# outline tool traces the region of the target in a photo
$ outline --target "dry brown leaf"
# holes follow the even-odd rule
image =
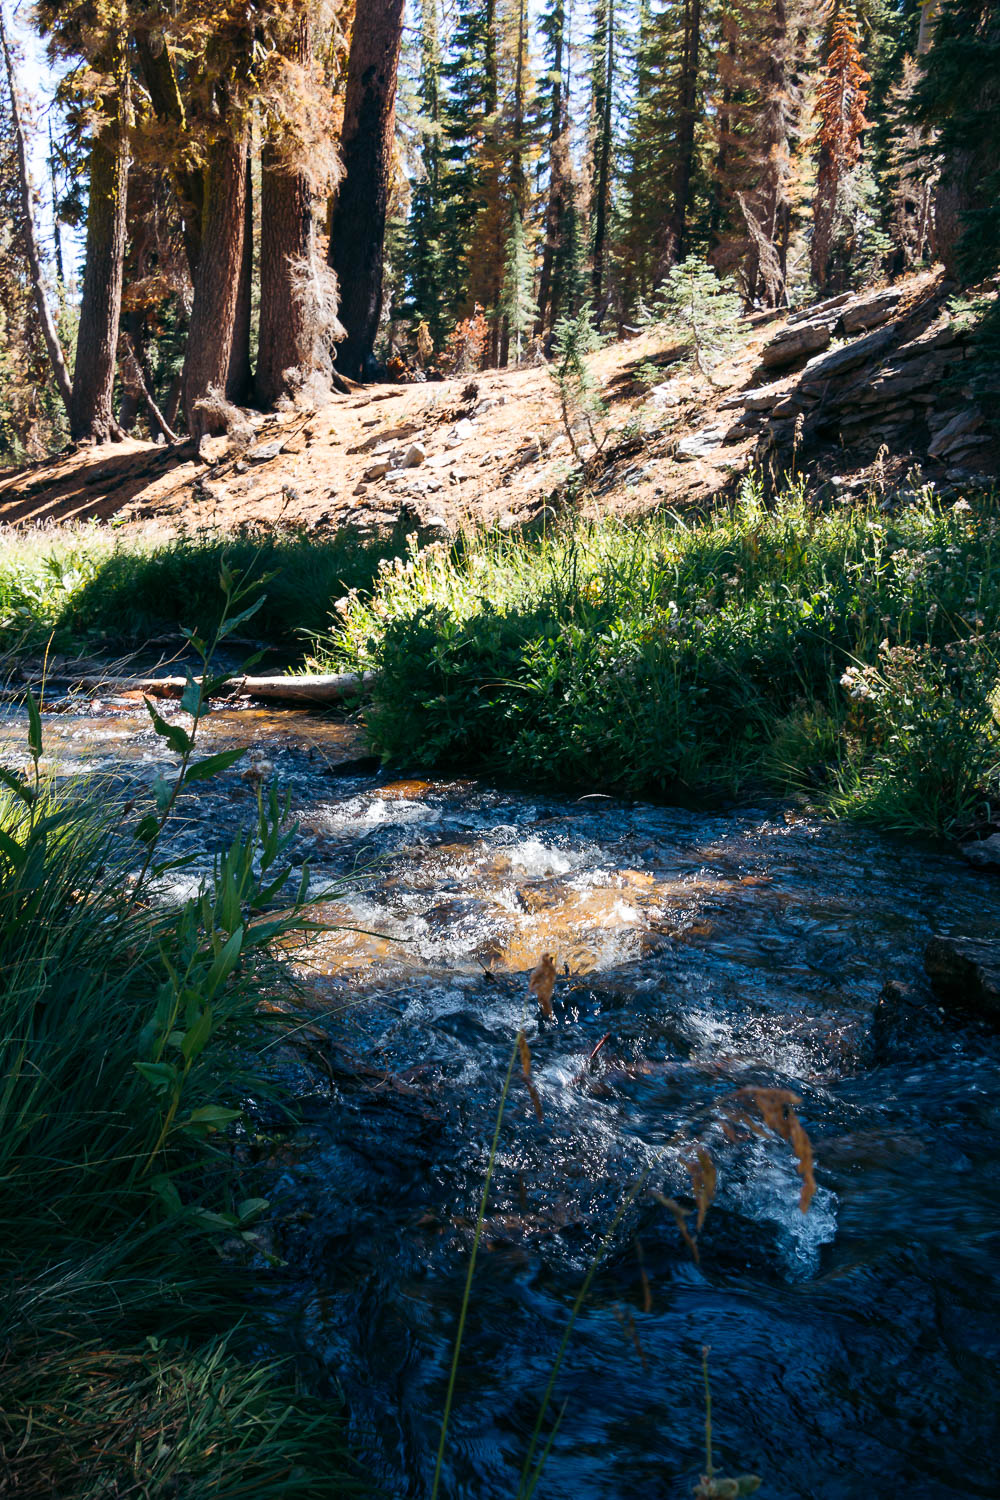
[[[816,1191],[816,1183],[813,1168],[813,1153],[810,1139],[794,1110],[790,1110],[791,1131],[790,1142],[798,1162],[797,1169],[803,1180],[800,1196],[799,1206],[802,1213],[806,1213]]]
[[[700,1264],[700,1257],[697,1245],[689,1230],[686,1213],[676,1200],[666,1197],[658,1191],[654,1189],[651,1196],[672,1214],[696,1264]]]
[[[531,1077],[531,1055],[529,1046],[523,1030],[520,1030],[517,1037],[517,1042],[523,1077],[539,1123],[543,1122],[543,1110],[540,1097]]]
[[[695,1159],[686,1161],[685,1165],[691,1179],[693,1194],[697,1204],[696,1232],[700,1233],[710,1205],[714,1198],[717,1185],[717,1170],[709,1153],[703,1148],[699,1148]]]
[[[546,1019],[552,1019],[554,1015],[551,1001],[556,977],[556,970],[553,955],[545,952],[530,976],[528,983],[529,992],[533,993],[538,1000],[540,1008]]]

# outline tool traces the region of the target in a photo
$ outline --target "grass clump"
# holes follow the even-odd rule
[[[373,594],[351,599],[316,659],[378,671],[368,730],[382,755],[549,784],[615,789],[628,794],[711,797],[802,790],[834,810],[904,830],[951,833],[973,825],[1000,792],[996,686],[1000,619],[1000,510],[996,496],[981,496],[943,510],[931,499],[891,516],[873,507],[819,513],[796,492],[768,510],[754,485],[746,483],[735,507],[690,524],[675,516],[583,523],[531,540],[487,533],[411,551],[407,559],[383,564]]]
[[[0,1489],[36,1500],[98,1500],[108,1496],[315,1497],[351,1492],[353,1486],[334,1411],[305,1399],[253,1351],[261,1343],[249,1300],[251,1262],[270,1258],[260,1226],[268,1205],[250,1192],[244,1143],[254,1130],[247,1101],[274,1095],[263,1068],[255,1065],[265,1025],[281,1019],[272,1003],[263,1016],[258,1002],[282,983],[275,945],[285,950],[310,924],[303,902],[307,875],[292,879],[288,806],[273,787],[260,795],[256,825],[235,839],[188,899],[168,901],[163,882],[187,862],[163,855],[159,837],[178,797],[234,761],[235,751],[197,757],[195,740],[208,689],[190,679],[186,705],[195,726],[190,731],[150,710],[156,732],[180,758],[176,774],[127,799],[110,784],[80,781],[59,784],[43,767],[42,718],[28,695],[27,771],[0,765],[0,1213]],[[223,571],[223,619],[210,646],[193,639],[206,667],[221,638],[248,616],[245,587]]]
[[[34,645],[54,630],[58,649],[94,638],[129,647],[196,622],[210,632],[217,624],[221,607],[218,580],[221,560],[251,581],[268,578],[267,595],[253,628],[263,640],[297,654],[305,638],[325,628],[332,600],[354,589],[371,589],[380,559],[404,554],[403,534],[365,541],[348,532],[319,537],[295,530],[242,530],[227,534],[117,533],[96,525],[18,533],[5,540],[0,567],[0,649],[11,649],[24,642]]]

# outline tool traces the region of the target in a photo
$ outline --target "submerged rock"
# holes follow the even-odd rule
[[[1000,940],[989,939],[981,940],[964,937],[935,937],[929,942],[925,951],[925,968],[937,996],[946,1003],[968,1010],[994,1022],[1000,1021]]]
[[[961,846],[961,853],[968,862],[978,868],[1000,871],[1000,833],[996,833],[985,839]]]

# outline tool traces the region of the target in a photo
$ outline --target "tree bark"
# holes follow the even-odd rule
[[[71,404],[71,385],[56,325],[46,297],[39,249],[34,226],[32,195],[28,172],[26,146],[20,114],[15,74],[3,14],[0,9],[0,40],[4,55],[11,105],[12,124],[16,145],[19,187],[24,225],[25,246],[35,303],[55,380],[68,415]]]
[[[348,65],[342,145],[345,172],[332,210],[329,262],[338,276],[340,291],[340,317],[347,334],[338,351],[338,368],[351,378],[361,378],[370,370],[382,306],[385,227],[391,172],[397,74],[405,0],[357,0]]]
[[[213,389],[223,396],[226,390],[238,310],[246,220],[247,154],[246,131],[241,128],[234,135],[223,134],[208,147],[201,243],[183,375],[183,409],[189,432],[196,438],[209,429],[211,419],[194,408]]]
[[[678,128],[678,155],[673,187],[673,231],[674,235],[673,258],[681,262],[688,253],[688,216],[690,205],[697,113],[697,98],[701,43],[701,0],[685,0]]]
[[[260,286],[260,316],[255,388],[260,405],[270,408],[281,396],[290,394],[295,377],[289,378],[289,371],[299,371],[301,378],[308,374],[313,332],[307,328],[301,298],[297,295],[293,266],[312,260],[314,236],[312,194],[305,174],[289,170],[279,163],[272,148],[264,145],[262,159]]]
[[[141,76],[158,120],[173,126],[182,134],[186,128],[185,111],[179,83],[170,52],[162,37],[139,29],[135,36],[136,50]],[[181,214],[185,251],[192,283],[195,279],[200,250],[204,189],[203,175],[200,171],[180,166],[172,172],[172,181]]]
[[[225,391],[227,400],[236,405],[245,405],[250,398],[252,386],[251,341],[254,240],[252,166],[252,151],[248,141],[244,203],[244,228],[236,307]]]
[[[543,336],[547,327],[553,326],[559,314],[560,289],[556,277],[556,256],[561,240],[564,205],[566,168],[564,134],[566,128],[562,70],[565,33],[565,11],[561,0],[553,17],[552,52],[552,89],[549,128],[549,189],[546,209],[544,246],[540,273],[536,333]]]
[[[111,62],[117,85],[114,97],[105,101],[105,122],[94,136],[90,156],[89,193],[85,266],[70,410],[70,430],[73,440],[102,442],[121,434],[112,411],[124,266],[129,155],[128,146],[129,74],[123,39],[118,39]]]
[[[605,278],[611,198],[612,132],[616,60],[615,51],[615,19],[614,0],[603,0],[603,14],[604,32],[601,38],[603,53],[602,93],[599,102],[599,119],[593,195],[592,284],[595,320],[599,327],[603,319],[607,303],[607,290]]]

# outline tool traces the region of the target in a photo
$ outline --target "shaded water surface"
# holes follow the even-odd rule
[[[579,1285],[631,1186],[649,1175],[611,1237],[557,1383],[555,1411],[566,1404],[538,1493],[556,1500],[642,1500],[689,1495],[703,1465],[702,1345],[710,1345],[717,1467],[764,1477],[763,1495],[791,1500],[997,1495],[999,1049],[989,1032],[943,1019],[921,979],[921,952],[930,933],[995,931],[997,884],[946,855],[770,809],[716,815],[492,790],[475,783],[384,782],[342,763],[362,754],[352,730],[304,714],[219,713],[209,731],[214,747],[251,740],[294,794],[298,855],[311,859],[318,885],[349,879],[326,913],[344,927],[320,938],[301,973],[317,1023],[304,1090],[304,1124],[273,1161],[269,1188],[287,1268],[272,1299],[277,1342],[293,1349],[313,1383],[347,1394],[355,1447],[389,1496],[427,1496],[456,1319],[503,1078],[519,1024],[525,1024],[543,1119],[514,1069],[462,1356],[443,1494],[475,1500],[511,1500],[549,1371]],[[165,757],[131,708],[45,717],[47,742],[63,764],[144,772]],[[725,1127],[737,1090],[754,1084],[794,1089],[816,1153],[818,1192],[806,1215],[798,1210],[800,1180],[786,1144]],[[232,772],[187,807],[177,842],[212,853],[254,809],[254,788]],[[649,1191],[684,1200],[695,1142],[710,1149],[719,1178],[695,1265],[673,1219]],[[544,951],[555,954],[560,974],[551,1023],[525,1002],[526,975]],[[886,978],[913,983],[912,1000],[894,1010],[877,1004]],[[24,727],[13,717],[0,727],[0,750],[19,740]]]

